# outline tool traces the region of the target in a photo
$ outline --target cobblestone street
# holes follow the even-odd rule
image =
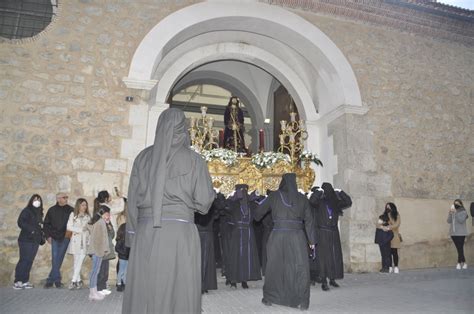
[[[399,274],[381,274],[377,273],[361,274],[347,274],[344,280],[339,281],[341,287],[332,289],[328,292],[323,292],[319,285],[311,287],[311,294],[310,313],[461,313],[472,313],[474,306],[474,269],[458,271],[450,268],[438,268],[434,269],[403,271]],[[88,302],[88,288],[80,291],[69,291],[65,289],[52,289],[46,290],[42,288],[16,291],[9,287],[0,288],[1,305],[0,313],[121,313],[122,293],[114,291],[102,302]],[[249,283],[250,289],[244,291],[240,286],[235,290],[225,286],[222,277],[219,281],[219,289],[203,296],[203,313],[300,313],[300,310],[279,306],[266,307],[261,302],[263,281]]]

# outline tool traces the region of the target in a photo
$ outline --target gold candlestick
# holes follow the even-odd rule
[[[281,127],[281,134],[279,135],[280,141],[280,146],[278,151],[282,153],[286,150],[289,152],[292,167],[295,169],[299,158],[299,154],[304,148],[304,142],[308,137],[304,120],[296,121],[296,112],[290,112],[290,121],[286,121],[284,120],[280,121]]]
[[[200,152],[203,150],[209,150],[213,148],[218,146],[217,137],[218,139],[218,131],[213,128],[214,119],[207,116],[207,106],[201,106],[201,117],[197,119],[195,117],[191,117],[190,122],[190,126],[189,130],[191,139],[191,144],[195,149],[196,151]]]

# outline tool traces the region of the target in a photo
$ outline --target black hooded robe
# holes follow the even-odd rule
[[[234,196],[227,199],[225,211],[228,213],[228,223],[232,227],[227,231],[229,236],[228,241],[228,250],[226,260],[226,277],[232,283],[238,283],[250,281],[261,280],[260,264],[257,245],[253,228],[253,213],[250,202],[247,194],[241,199]]]
[[[308,244],[315,244],[315,238],[313,224],[309,202],[305,196],[297,191],[296,184],[296,177],[286,174],[283,179],[279,190],[270,194],[256,209],[255,219],[262,219],[270,210],[274,225],[267,242],[267,258],[265,274],[265,282],[263,288],[263,297],[269,302],[286,306],[308,308],[310,296],[310,279],[308,255]]]
[[[343,192],[335,192],[332,187],[328,187],[323,183],[324,192],[316,189],[310,198],[310,202],[313,212],[314,223],[316,236],[318,240],[318,245],[316,249],[316,258],[312,263],[311,268],[312,272],[312,280],[316,280],[316,277],[320,277],[324,281],[327,277],[331,280],[340,279],[344,278],[343,263],[343,258],[338,224],[339,218],[342,214],[342,210],[351,206],[352,203],[349,196]]]
[[[213,228],[214,222],[218,217],[219,211],[223,206],[225,200],[223,194],[218,194],[209,211],[206,215],[195,213],[195,223],[199,233],[201,248],[201,290],[204,291],[217,289],[217,284],[216,265],[214,243],[214,233]]]

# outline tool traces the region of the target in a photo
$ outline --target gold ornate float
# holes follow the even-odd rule
[[[310,166],[310,162],[305,162],[303,168],[296,166],[294,169],[290,163],[283,161],[278,161],[270,168],[258,168],[252,163],[251,158],[245,157],[239,157],[233,166],[228,166],[219,159],[214,159],[208,162],[208,168],[213,181],[213,185],[217,188],[224,194],[228,194],[234,190],[236,184],[247,184],[250,191],[258,190],[262,194],[266,194],[267,189],[274,190],[278,189],[283,174],[291,172],[296,172],[298,188],[306,192],[310,190],[315,179],[315,172]]]

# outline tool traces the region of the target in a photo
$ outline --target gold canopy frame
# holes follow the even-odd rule
[[[265,168],[259,169],[251,162],[251,158],[245,157],[239,157],[234,165],[228,166],[218,159],[214,159],[208,162],[208,167],[213,183],[214,187],[219,188],[220,192],[226,195],[235,190],[235,184],[247,184],[249,187],[249,192],[258,190],[261,195],[265,195],[267,190],[277,190],[280,184],[283,174],[292,172],[296,173],[298,188],[306,192],[310,190],[315,179],[315,172],[310,166],[310,162],[305,162],[303,168],[298,166],[292,167],[292,165],[284,161],[278,161],[270,168]]]

